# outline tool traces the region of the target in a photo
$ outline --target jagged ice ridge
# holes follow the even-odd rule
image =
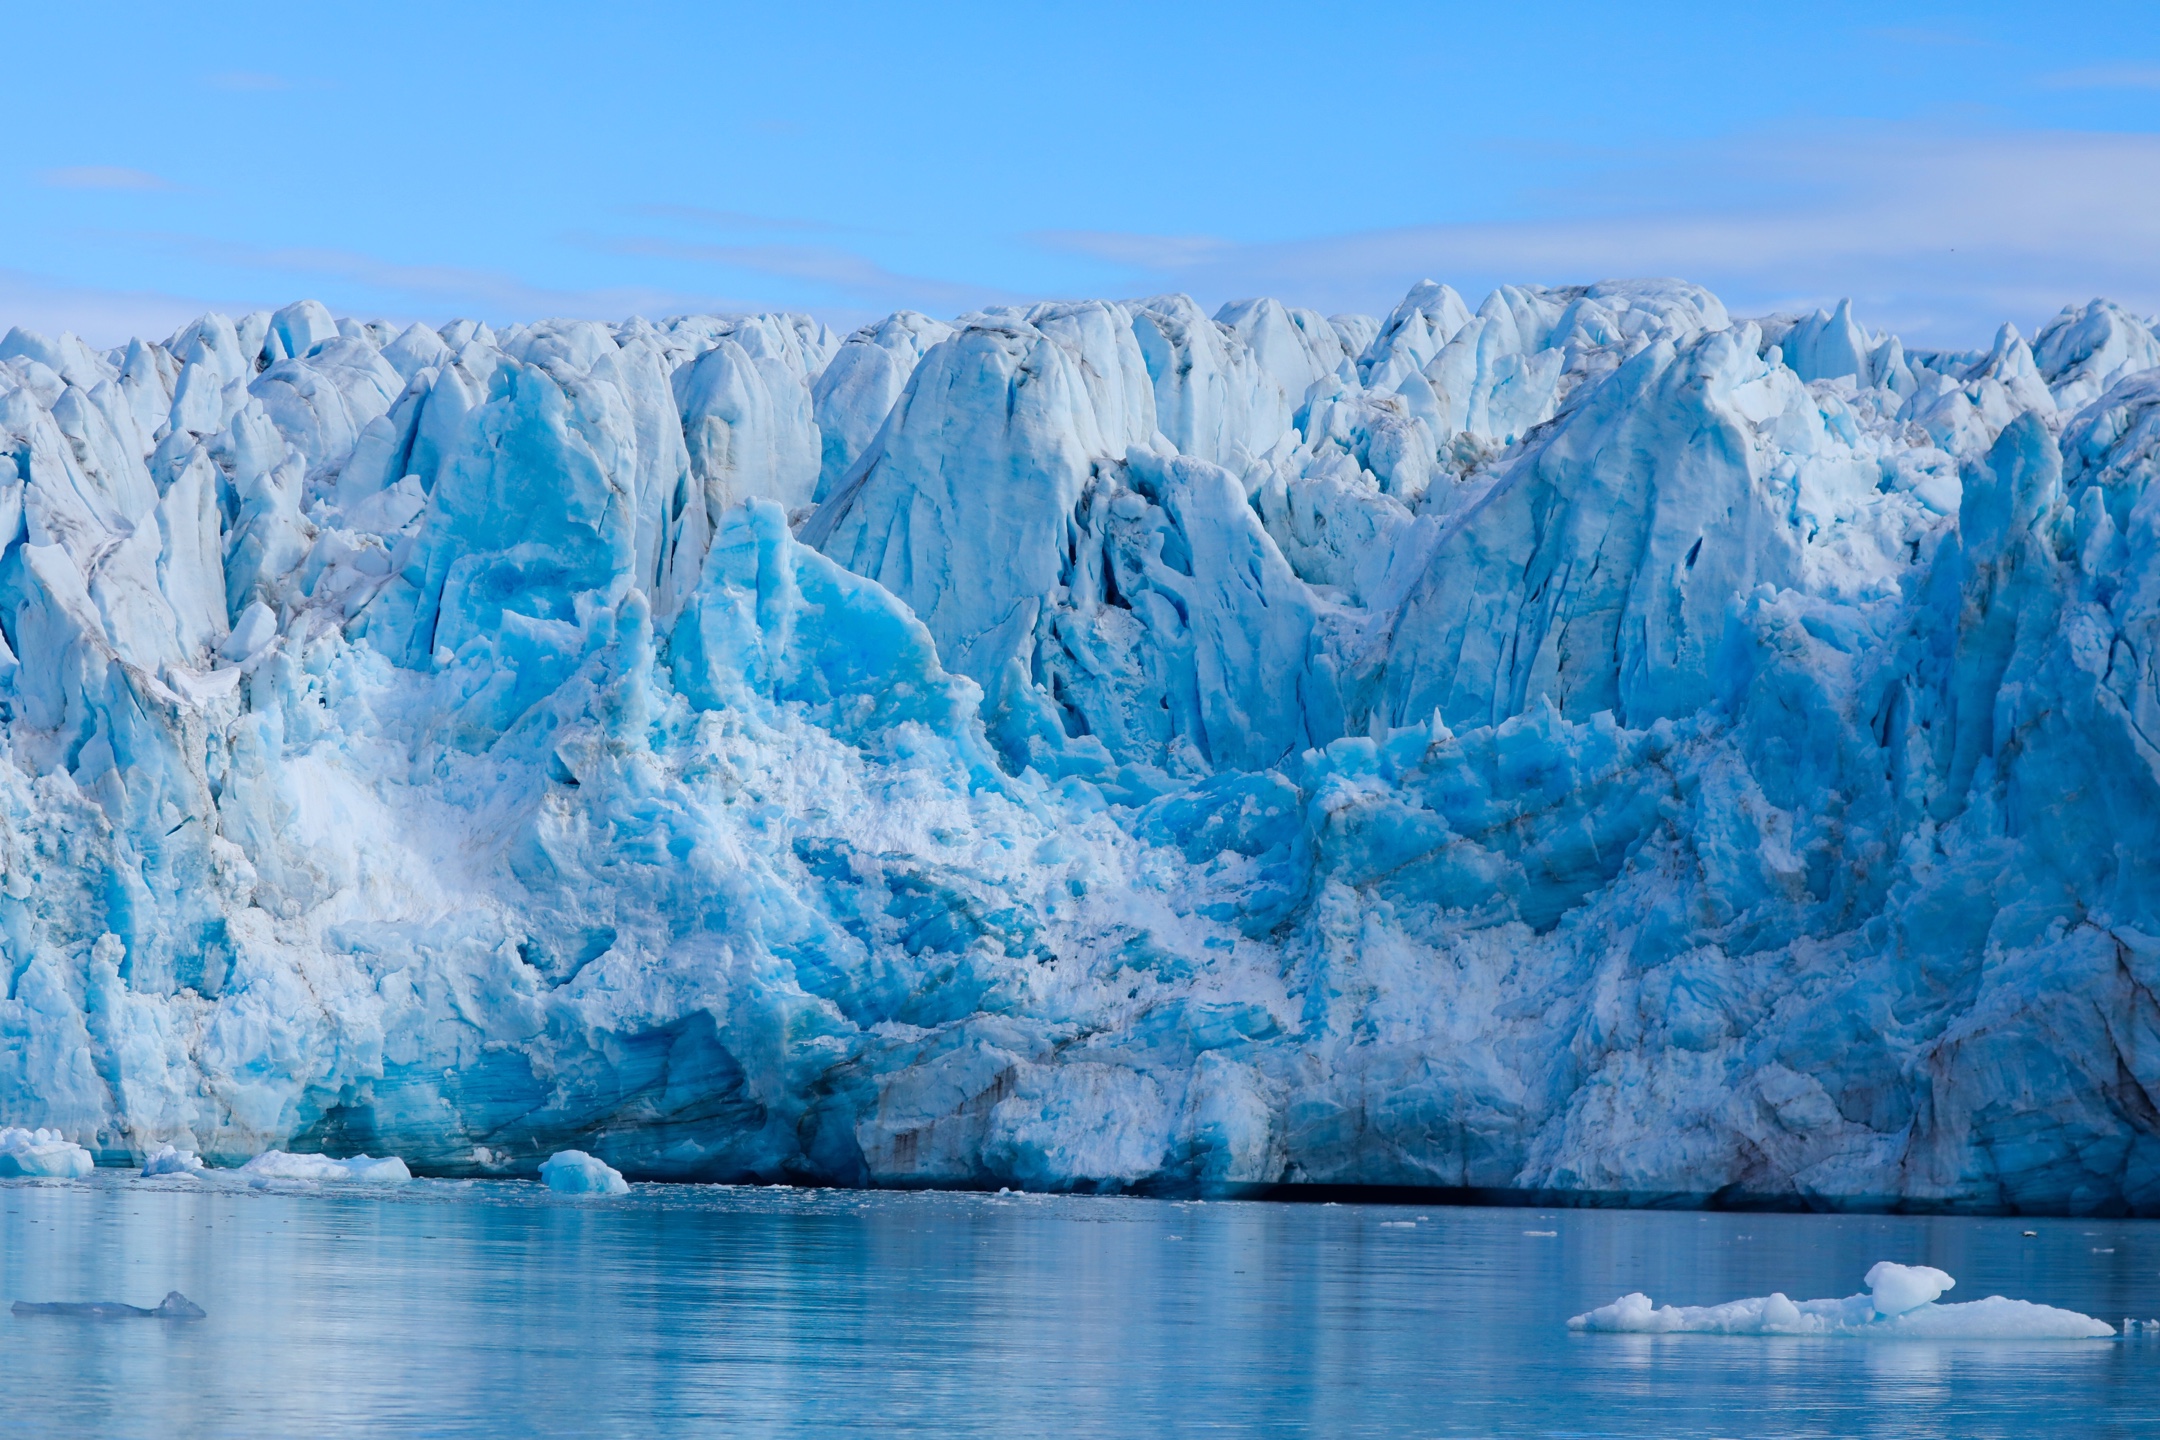
[[[1474,313],[1447,286],[1420,284],[1384,322],[1241,301],[1210,317],[1184,296],[891,317],[842,340],[801,315],[387,329],[303,303],[105,352],[16,330],[0,342],[0,1118],[138,1165],[169,1145],[227,1165],[264,1150],[403,1155],[421,1174],[523,1174],[573,1146],[635,1177],[1219,1191],[1296,1180],[2068,1210],[2160,1209],[2160,484],[2160,344],[2152,323],[2098,300],[1976,354],[1910,351],[1837,312],[1737,322],[1702,288],[1664,281],[1496,290]]]

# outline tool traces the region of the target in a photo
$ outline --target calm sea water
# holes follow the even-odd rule
[[[2160,1435],[2160,1340],[1975,1344],[1576,1335],[1566,1317],[1638,1288],[1662,1302],[1711,1302],[1775,1290],[1806,1297],[1852,1294],[1874,1259],[1932,1263],[1959,1277],[1953,1300],[2001,1293],[2120,1318],[2160,1316],[2160,1226],[2153,1223],[1584,1212],[834,1192],[699,1186],[640,1187],[623,1200],[569,1200],[527,1184],[419,1182],[392,1192],[254,1191],[101,1174],[90,1181],[0,1183],[0,1300],[118,1300],[149,1306],[176,1287],[209,1311],[198,1324],[0,1316],[0,1435],[139,1436],[1269,1435],[1274,1436]]]

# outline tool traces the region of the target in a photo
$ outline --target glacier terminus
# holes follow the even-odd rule
[[[0,343],[0,1114],[27,1166],[65,1139],[105,1163],[395,1155],[423,1176],[529,1176],[562,1151],[598,1177],[1224,1194],[1295,1183],[2049,1212],[2160,1212],[2160,349],[2153,321],[2097,300],[1969,353],[1914,349],[1837,309],[1746,320],[1695,284],[1501,287],[1477,306],[1427,281],[1381,321],[1243,300],[1210,315],[1185,296],[895,315],[844,337],[799,314],[389,328],[303,302],[105,351],[14,329]]]

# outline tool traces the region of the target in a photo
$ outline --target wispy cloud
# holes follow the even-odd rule
[[[624,213],[649,218],[675,220],[722,230],[770,232],[820,233],[859,233],[859,227],[842,225],[816,219],[766,216],[735,211],[680,204],[653,203],[624,206]]]
[[[2085,67],[2055,72],[2042,76],[2039,82],[2044,88],[2064,90],[2113,89],[2160,89],[2160,63],[2118,63]]]
[[[702,312],[736,312],[764,307],[733,297],[636,286],[571,289],[536,285],[508,272],[443,264],[416,264],[330,247],[258,247],[192,237],[166,236],[163,241],[207,260],[238,269],[337,282],[375,292],[377,305],[387,302],[396,318],[438,317],[464,312],[492,319],[528,320],[542,317],[618,319],[633,314],[657,315]]]
[[[1235,242],[1212,236],[1156,236],[1092,230],[1050,230],[1033,232],[1022,237],[1049,250],[1080,255],[1142,270],[1173,270],[1209,263],[1239,250]]]
[[[1068,229],[1030,235],[1044,283],[1027,294],[910,272],[880,246],[826,243],[813,222],[653,206],[654,217],[707,225],[713,238],[573,234],[563,240],[619,262],[597,268],[611,283],[589,288],[541,284],[506,269],[427,263],[322,246],[268,246],[137,232],[92,236],[103,243],[177,251],[209,266],[200,285],[270,304],[313,290],[338,309],[399,319],[471,314],[493,321],[767,309],[780,297],[840,325],[903,306],[944,313],[1050,293],[1190,291],[1207,304],[1261,293],[1328,310],[1383,311],[1420,277],[1449,281],[1474,301],[1493,283],[1568,283],[1631,275],[1680,275],[1715,288],[1738,315],[1824,304],[1851,294],[1867,323],[1927,344],[1979,344],[2003,318],[2027,328],[2065,304],[2104,294],[2150,314],[2160,301],[2160,135],[2047,132],[1956,133],[1912,125],[1770,133],[1617,161],[1594,156],[1575,186],[1524,194],[1519,215],[1247,243],[1217,236]],[[108,299],[82,290],[79,314],[168,313],[163,297]],[[16,284],[17,304],[45,317],[67,314],[65,290]],[[1054,265],[1051,253],[1087,260]]]
[[[17,325],[51,336],[70,330],[97,346],[116,344],[134,336],[166,336],[207,311],[245,309],[228,301],[223,303],[149,290],[131,290],[85,286],[43,275],[13,270],[0,270],[0,334]]]
[[[64,189],[133,192],[170,192],[181,188],[164,178],[148,171],[127,167],[104,165],[57,167],[38,172],[39,181],[48,187]]]
[[[271,73],[247,71],[228,71],[206,76],[204,83],[213,89],[236,92],[279,92],[294,88],[292,82],[284,77]]]
[[[2160,136],[2051,132],[1969,136],[1880,127],[1865,134],[1764,136],[1644,167],[1634,194],[1623,181],[1597,185],[1590,205],[1533,219],[1421,226],[1315,237],[1284,243],[1197,247],[1175,237],[1091,238],[1086,253],[1129,263],[1133,285],[1187,288],[1207,300],[1266,293],[1330,308],[1381,309],[1424,276],[1450,281],[1474,298],[1495,282],[1559,283],[1629,275],[1680,275],[1710,285],[1743,313],[1852,295],[1868,304],[1868,320],[1937,341],[1970,342],[2004,317],[2027,324],[2069,302],[2104,293],[2144,310],[2160,306]]]
[[[871,304],[961,310],[1016,298],[1006,292],[986,285],[960,283],[894,271],[858,252],[832,246],[781,244],[740,245],[688,243],[651,236],[611,237],[586,235],[572,238],[606,253],[672,260],[741,271],[822,286]]]
[[[1965,32],[1943,27],[1911,26],[1884,26],[1868,28],[1862,33],[1869,37],[1899,45],[1941,48],[1983,48],[1991,43]]]

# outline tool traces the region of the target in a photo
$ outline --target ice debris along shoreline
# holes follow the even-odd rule
[[[1567,1321],[1572,1330],[1620,1333],[1831,1336],[1853,1338],[1961,1340],[2026,1340],[2102,1338],[2117,1334],[2107,1323],[2074,1311],[1996,1296],[1970,1302],[1942,1304],[1936,1300],[1956,1282],[1939,1268],[1879,1262],[1865,1276],[1870,1293],[1832,1300],[1792,1301],[1780,1292],[1711,1306],[1657,1306],[1639,1291]]]
[[[390,1185],[402,1184],[415,1178],[403,1159],[398,1156],[337,1158],[325,1155],[267,1151],[230,1170],[212,1170],[193,1152],[165,1144],[144,1160],[139,1172],[141,1178],[231,1179],[257,1186],[278,1182]],[[568,1150],[556,1153],[538,1167],[537,1180],[554,1192],[570,1194],[620,1195],[628,1193],[629,1185],[619,1172],[584,1151]],[[87,1175],[92,1168],[86,1152],[74,1147],[84,1158],[72,1175]]]
[[[1476,307],[1429,282],[1380,320],[1243,300],[1209,316],[1182,295],[891,317],[844,338],[801,315],[389,328],[302,303],[104,350],[15,329],[0,342],[0,1116],[134,1166],[166,1144],[229,1167],[265,1149],[401,1155],[427,1175],[521,1174],[570,1145],[633,1177],[1205,1192],[1286,1181],[1783,1198],[1797,1204],[2160,1211],[2160,556],[2160,340],[2149,320],[2098,300],[1970,353],[1913,348],[1836,310],[1745,320],[1683,281],[1499,288]]]

